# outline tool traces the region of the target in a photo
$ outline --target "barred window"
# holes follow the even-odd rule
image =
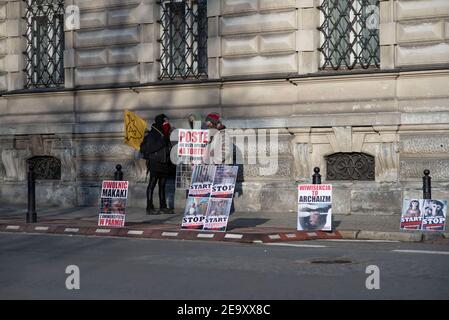
[[[327,180],[375,180],[375,160],[373,156],[363,153],[358,153],[355,152],[351,153],[336,153],[326,157],[327,173]]]
[[[43,180],[61,180],[61,160],[52,156],[35,156],[27,160],[27,163],[33,167],[34,174],[36,179]]]
[[[26,50],[24,53],[26,57],[25,71],[26,75],[25,88],[38,88],[59,87],[64,84],[64,68],[63,63],[64,41],[64,0],[25,0],[26,8],[25,18],[26,24]]]
[[[321,12],[321,23],[319,30],[321,33],[321,47],[318,49],[321,53],[321,70],[330,69],[338,70],[360,68],[367,69],[371,67],[376,68],[380,68],[379,27],[379,0],[323,0],[319,9]]]
[[[161,64],[161,70],[160,79],[181,79],[207,77],[207,0],[168,0],[159,2],[161,9],[161,18],[158,22],[161,24],[161,37],[159,41],[161,45],[161,56],[159,60]]]

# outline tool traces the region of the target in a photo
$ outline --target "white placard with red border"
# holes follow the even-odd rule
[[[332,230],[332,185],[328,184],[306,184],[304,185],[298,185],[298,207],[297,230],[302,231],[318,231],[316,230],[328,231]]]
[[[128,189],[129,185],[128,181],[102,181],[102,187],[100,201],[100,211],[98,223],[98,226],[107,227],[124,227],[126,214],[125,216],[126,203],[128,195]]]

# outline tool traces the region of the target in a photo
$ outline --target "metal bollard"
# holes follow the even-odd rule
[[[36,223],[37,221],[36,205],[35,200],[35,179],[34,168],[32,164],[29,164],[28,171],[28,209],[26,217],[26,222],[29,223]]]
[[[423,173],[424,173],[423,180],[423,199],[430,199],[432,198],[431,193],[431,177],[429,176],[430,172],[427,168]]]
[[[320,168],[319,167],[315,167],[314,170],[315,174],[312,177],[312,182],[313,180],[312,184],[321,184],[321,176],[319,172],[320,172]]]
[[[121,171],[122,167],[120,164],[117,164],[116,166],[116,170],[114,174],[114,180],[117,181],[122,181],[123,179],[123,172]]]

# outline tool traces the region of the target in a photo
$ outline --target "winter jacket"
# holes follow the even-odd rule
[[[169,177],[172,173],[172,164],[170,160],[170,156],[171,144],[169,139],[163,135],[162,131],[155,127],[155,125],[153,124],[150,131],[145,136],[143,144],[146,144],[145,150],[148,154],[147,165],[148,170],[152,176],[163,177]],[[143,149],[141,146],[141,151]]]

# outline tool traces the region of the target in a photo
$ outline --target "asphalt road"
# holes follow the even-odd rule
[[[192,241],[148,240],[70,236],[10,234],[2,233],[0,237],[0,299],[181,299],[198,300],[221,299],[401,299],[449,299],[449,246],[432,244],[318,241],[300,242],[293,244],[271,245]],[[66,289],[66,268],[69,264],[78,266],[80,273],[80,290],[70,290]],[[372,264],[379,268],[379,289],[368,290],[365,285],[368,275],[365,270]]]

